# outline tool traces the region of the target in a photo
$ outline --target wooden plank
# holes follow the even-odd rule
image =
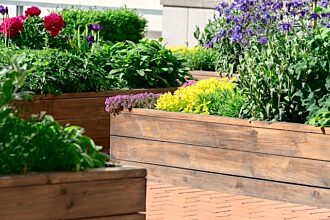
[[[158,182],[207,190],[231,193],[245,195],[260,198],[262,198],[287,202],[299,203],[319,207],[330,208],[330,190],[321,188],[290,184],[256,179],[225,175],[200,171],[183,169],[171,167],[161,166],[150,164],[140,163],[127,161],[123,161],[123,163],[143,167],[148,169],[148,181]]]
[[[258,153],[245,152],[236,150],[214,148],[173,143],[112,136],[111,139],[111,154],[116,158],[120,160],[124,160],[162,165],[188,169],[240,176],[301,184],[330,188],[330,162],[280,156]]]
[[[44,100],[39,100],[26,104],[21,104],[20,109],[25,108],[25,114],[30,115],[28,114],[33,114],[38,113],[42,111],[46,111],[48,115],[49,114],[53,116],[56,120],[71,119],[76,119],[88,117],[106,117],[110,115],[105,111],[104,107],[104,103],[105,99],[102,97],[97,97],[93,98],[86,98],[66,99]]]
[[[207,71],[197,70],[193,70],[195,71],[190,71],[191,74],[193,78],[197,80],[201,80],[211,78],[222,78],[220,73],[212,71]]]
[[[108,117],[89,117],[77,119],[58,120],[59,123],[63,125],[76,125],[81,127],[85,129],[86,135],[87,135],[93,138],[102,138],[106,137],[109,138],[110,134],[110,124],[109,115],[106,116]]]
[[[146,176],[146,170],[138,167],[126,166],[122,166],[118,167],[104,168],[94,169],[78,172],[63,172],[41,173],[33,173],[25,175],[14,175],[0,176],[0,188],[17,187],[36,185],[38,185],[68,183],[83,182],[98,181],[111,180],[133,178],[141,178]]]
[[[133,179],[128,179],[105,181],[88,182],[52,185],[32,186],[14,188],[0,189],[0,194],[1,198],[6,198],[0,200],[0,212],[2,220],[35,220],[58,219],[76,219],[97,217],[119,215],[137,213],[141,211],[145,211],[146,182],[145,178],[137,178]]]
[[[276,122],[262,121],[253,121],[245,119],[235,118],[216,116],[204,115],[188,113],[174,112],[169,112],[157,110],[149,109],[135,109],[131,112],[123,112],[122,115],[127,114],[141,115],[151,117],[176,119],[180,120],[197,121],[216,123],[240,126],[265,128],[272,129],[283,130],[298,131],[306,133],[312,133],[330,135],[330,129],[326,128],[325,127],[324,132],[321,128],[297,123]]]
[[[104,148],[102,149],[106,149],[110,148],[110,136],[105,138],[93,138],[91,135],[90,137],[92,138],[96,145],[102,146]]]
[[[190,120],[183,117],[182,119],[170,117],[166,114],[163,116],[153,116],[158,111],[145,111],[151,113],[151,115],[142,115],[134,113],[140,109],[135,109],[130,113],[125,113],[115,117],[111,117],[111,135],[116,136],[123,136],[187,144],[213,147],[226,149],[230,149],[279,155],[330,161],[330,136],[318,133],[313,133],[297,131],[285,130],[262,127],[243,126],[242,123],[234,124],[228,124],[226,118],[224,123],[221,122],[221,117],[204,116],[205,119],[214,118],[220,118],[218,122],[203,121],[201,117],[197,120]],[[185,116],[188,114],[178,113],[170,113],[176,116],[180,115]]]
[[[129,215],[125,215],[115,216],[105,217],[97,218],[79,219],[82,220],[144,220],[146,219],[144,214],[133,214]]]

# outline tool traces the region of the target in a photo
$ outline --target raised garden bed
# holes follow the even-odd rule
[[[146,195],[146,170],[141,168],[127,167],[119,168],[104,168],[81,172],[52,173],[4,176],[0,176],[0,196],[1,220],[31,220],[64,219],[117,220],[141,220],[145,219],[145,215],[140,213],[145,211]]]
[[[211,71],[205,71],[197,70],[193,70],[195,71],[190,71],[190,73],[195,80],[201,80],[211,78],[221,78],[221,77],[220,73]]]
[[[86,134],[92,138],[95,142],[97,144],[108,148],[110,144],[110,116],[104,109],[104,103],[106,98],[110,96],[133,94],[146,92],[161,93],[175,90],[175,88],[162,88],[160,89],[139,89],[123,91],[92,92],[82,93],[66,93],[59,95],[35,95],[32,102],[19,102],[15,104],[28,115],[44,111],[53,116],[57,121],[63,125],[68,124],[81,126],[86,130]]]
[[[322,130],[318,128],[301,124],[260,122],[231,118],[168,112],[143,109],[134,109],[131,113],[125,112],[111,119],[111,152],[114,157],[123,162],[148,168],[148,178],[162,182],[218,191],[242,194],[276,200],[306,204],[330,208],[330,137],[329,130]]]

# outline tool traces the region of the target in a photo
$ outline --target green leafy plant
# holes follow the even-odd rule
[[[111,68],[110,75],[117,77],[119,81],[125,82],[127,88],[151,88],[174,87],[179,86],[186,80],[184,79],[191,76],[188,74],[189,69],[185,65],[185,60],[179,56],[175,56],[171,51],[167,49],[157,40],[149,40],[145,39],[136,44],[132,42],[120,42],[112,46],[108,47],[107,52],[106,52],[109,59],[108,63]]]
[[[105,41],[118,42],[122,42],[127,40],[137,42],[144,37],[147,23],[146,19],[142,18],[136,11],[125,8],[113,10],[113,9],[96,10],[94,9],[87,10],[73,9],[66,9],[60,12],[63,16],[66,22],[66,26],[63,32],[68,35],[72,36],[76,30],[80,29],[81,33],[87,25],[91,24],[96,23],[100,24],[103,28],[100,33],[100,37]]]
[[[103,167],[106,160],[108,160],[108,156],[99,152],[102,147],[96,146],[92,140],[83,134],[83,129],[76,126],[63,127],[56,122],[52,117],[42,114],[38,116],[33,116],[27,121],[18,116],[17,112],[11,107],[11,102],[23,94],[17,92],[29,73],[26,69],[26,65],[22,65],[23,57],[12,56],[9,66],[2,64],[0,68],[0,134],[0,174],[23,173],[34,171],[38,171],[42,172],[51,171],[75,171],[97,167]]]
[[[28,76],[25,83],[21,88],[21,90],[32,91],[38,94],[46,94],[50,93],[57,94],[67,92],[81,92],[98,91],[114,89],[122,86],[118,85],[116,79],[108,78],[108,73],[105,69],[107,58],[102,56],[101,52],[96,53],[76,54],[55,49],[33,50],[15,50],[7,49],[0,52],[1,56],[9,52],[10,51],[15,54],[25,54],[25,58],[24,61],[29,69],[34,69],[34,74]],[[1,62],[6,62],[0,58]]]
[[[181,55],[187,60],[187,66],[192,70],[216,71],[216,62],[218,55],[217,51],[213,49],[207,49],[203,47],[199,46],[191,48],[169,48],[175,53]]]

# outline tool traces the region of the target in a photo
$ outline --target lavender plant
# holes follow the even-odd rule
[[[110,113],[114,115],[118,115],[121,111],[126,110],[131,111],[133,107],[134,108],[146,108],[151,109],[155,108],[155,104],[157,100],[160,96],[161,95],[160,93],[156,94],[150,93],[138,93],[140,94],[123,95],[119,95],[107,98],[105,102],[105,110]]]

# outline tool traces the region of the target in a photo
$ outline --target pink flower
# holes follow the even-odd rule
[[[39,16],[41,13],[41,9],[40,11],[39,7],[35,6],[33,6],[29,8],[25,11],[25,16],[32,16],[30,17],[35,16]]]
[[[11,18],[8,18],[4,19],[4,20],[0,26],[0,32],[2,33],[6,36],[10,38],[16,37],[17,36],[23,31],[24,27],[23,21],[25,21],[20,17],[15,17]]]
[[[62,16],[56,13],[51,13],[50,15],[46,16],[45,15],[44,21],[45,29],[53,36],[58,36],[58,35],[61,31],[63,28],[65,24],[63,19]]]

